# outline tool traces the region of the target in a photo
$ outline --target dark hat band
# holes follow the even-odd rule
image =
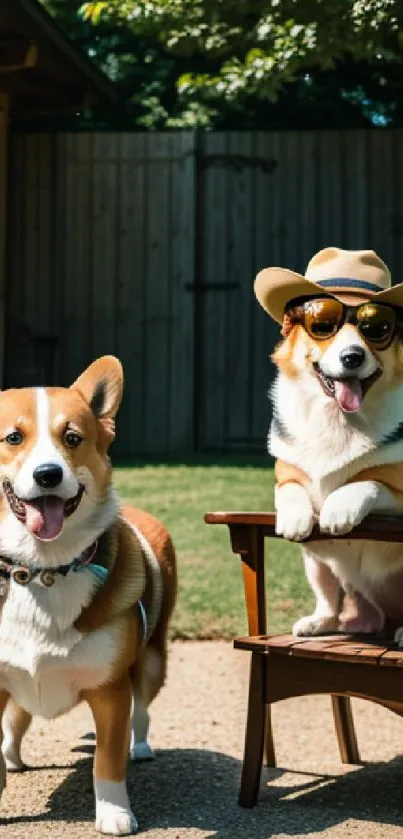
[[[317,284],[325,288],[329,287],[332,288],[338,287],[339,288],[354,288],[374,292],[378,292],[386,290],[376,284],[357,279],[342,277],[344,278],[334,278],[317,281]]]

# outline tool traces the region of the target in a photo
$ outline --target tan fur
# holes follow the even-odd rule
[[[307,363],[314,347],[322,356],[332,342],[332,337],[326,340],[316,341],[307,334],[301,325],[294,325],[285,339],[280,343],[272,357],[277,366],[287,376],[295,377],[296,373],[293,358],[297,348],[297,344],[302,344],[306,351]],[[373,351],[382,367],[382,377],[372,386],[377,398],[382,399],[382,394],[396,383],[400,381],[403,374],[403,349],[400,341],[394,341],[386,352]],[[362,470],[349,478],[345,483],[373,480],[383,484],[395,495],[399,508],[403,510],[403,464],[393,463]],[[299,467],[278,459],[275,464],[275,474],[276,484],[279,488],[287,483],[295,483],[305,486],[310,482],[309,478]],[[350,296],[346,295],[346,303],[351,303]]]
[[[277,410],[288,434],[277,433],[274,426],[270,452],[278,457],[275,467],[276,491],[277,532],[287,538],[306,541],[316,523],[330,538],[348,532],[368,515],[380,512],[403,513],[403,469],[401,441],[393,442],[393,435],[401,420],[400,398],[403,375],[403,347],[399,331],[388,348],[382,351],[368,345],[366,350],[377,362],[366,376],[374,376],[365,393],[361,419],[343,423],[336,414],[337,405],[315,394],[313,362],[320,363],[334,339],[315,341],[299,326],[294,326],[273,356],[282,374],[274,390]],[[315,612],[298,620],[293,629],[296,635],[313,635],[338,627],[355,632],[376,632],[393,622],[397,625],[396,642],[403,647],[403,606],[399,593],[403,571],[403,558],[398,546],[378,542],[374,548],[367,542],[316,542],[303,549],[307,577],[316,596]],[[347,611],[337,611],[336,597],[338,581],[349,594],[351,602]],[[350,335],[347,339],[354,343],[353,327],[349,325]],[[357,343],[363,344],[363,339],[357,329]]]
[[[125,505],[109,545],[116,552],[109,556],[111,572],[108,580],[75,624],[80,631],[89,631],[110,623],[120,623],[123,641],[121,653],[113,671],[113,682],[92,691],[83,691],[82,696],[89,704],[93,713],[97,732],[97,744],[94,771],[97,778],[119,781],[124,777],[127,757],[129,732],[128,723],[132,691],[140,697],[145,707],[155,698],[164,681],[166,673],[167,639],[168,622],[176,599],[176,569],[174,549],[167,530],[159,521],[149,514]],[[153,549],[161,567],[164,595],[158,622],[146,646],[143,646],[141,618],[136,603],[139,598],[137,587],[142,580],[140,596],[146,589],[147,569],[141,549],[131,530],[127,526],[127,520],[139,528]],[[151,651],[155,653],[156,667],[152,670],[147,667]],[[129,601],[132,608],[127,609]]]
[[[119,519],[110,529],[100,542],[99,553],[97,557],[98,562],[104,558],[105,564],[109,571],[108,579],[100,589],[87,608],[83,610],[75,625],[80,632],[89,632],[106,625],[117,616],[121,615],[132,608],[143,595],[146,577],[145,572],[144,559],[140,545],[123,519]]]
[[[363,470],[356,475],[347,483],[372,480],[381,483],[392,492],[398,505],[400,511],[403,511],[403,464],[390,464],[384,465],[376,466]]]
[[[294,359],[294,355],[298,345],[303,345],[307,359],[310,359],[313,349],[319,346],[321,353],[324,353],[331,343],[333,338],[326,339],[316,343],[307,333],[301,324],[295,324],[290,330],[286,338],[279,343],[271,357],[274,364],[276,364],[283,374],[290,378],[295,378],[298,373]]]
[[[154,632],[154,637],[160,638],[165,637],[168,622],[175,604],[177,589],[177,579],[175,555],[174,548],[168,532],[163,524],[151,515],[141,510],[124,505],[122,509],[122,516],[130,523],[135,525],[143,534],[153,549],[159,561],[164,591],[164,595],[159,620]],[[143,601],[147,607],[149,593],[146,589]]]
[[[177,591],[177,580],[175,554],[172,542],[166,528],[154,517],[140,510],[123,506],[122,515],[130,522],[139,528],[150,544],[159,560],[164,591],[159,619],[148,643],[140,652],[140,656],[131,669],[131,676],[135,693],[141,696],[147,706],[156,696],[165,679],[167,660],[167,638],[168,624],[175,603]],[[155,667],[149,667],[150,655],[154,656]],[[149,594],[146,587],[144,602],[147,606]]]
[[[289,464],[284,461],[277,459],[275,463],[275,480],[278,487],[284,486],[287,483],[296,483],[304,486],[309,483],[309,478],[302,470],[292,464]]]
[[[51,401],[52,441],[61,452],[74,471],[85,465],[90,469],[100,491],[104,490],[110,483],[110,464],[107,455],[107,448],[115,436],[111,432],[107,417],[98,419],[88,409],[88,404],[79,390],[74,386],[70,388],[50,388],[46,390]],[[15,475],[36,442],[36,415],[35,392],[33,388],[17,390],[0,391],[0,439],[1,443],[0,460],[2,465],[11,468]],[[67,427],[83,436],[83,443],[76,449],[68,448],[62,440]],[[7,444],[4,437],[15,428],[22,431],[24,436],[22,444],[17,447]]]
[[[346,483],[372,480],[381,483],[386,487],[391,490],[399,504],[400,509],[403,511],[403,465],[393,463],[390,464],[371,467],[361,471],[349,479]],[[275,464],[275,473],[276,485],[280,487],[290,482],[305,486],[309,483],[309,477],[300,469],[294,465],[278,459]]]
[[[96,749],[94,763],[94,774],[97,779],[101,779],[118,782],[124,780],[129,747],[129,725],[132,690],[129,675],[126,671],[114,682],[94,690],[83,692],[82,698],[88,702],[94,718],[96,730]]]
[[[297,371],[293,361],[293,355],[297,341],[303,337],[304,331],[300,325],[297,325],[292,328],[287,337],[287,338],[278,345],[271,357],[273,362],[281,369],[284,374],[293,379],[297,375]]]
[[[124,780],[129,746],[130,712],[133,694],[145,710],[158,692],[164,680],[166,671],[168,623],[175,603],[177,586],[175,554],[171,539],[165,527],[155,517],[125,504],[119,516],[99,538],[94,562],[108,570],[108,578],[95,592],[74,623],[74,627],[84,638],[103,629],[118,647],[111,665],[107,683],[95,688],[82,688],[76,701],[86,700],[92,710],[96,727],[97,741],[94,769],[95,778],[118,783]],[[49,388],[49,432],[53,443],[73,473],[84,468],[90,473],[96,490],[99,504],[108,503],[112,471],[107,449],[115,435],[115,417],[122,395],[123,375],[120,363],[112,357],[106,357],[93,363],[70,388]],[[34,388],[0,392],[0,466],[10,481],[17,474],[36,441],[36,406]],[[32,717],[10,697],[7,712],[7,724],[12,735],[11,750],[19,759],[22,738]],[[142,613],[138,604],[140,599],[148,616],[154,603],[155,615],[145,644]],[[83,438],[77,448],[70,448],[65,440],[66,429],[71,430]],[[7,443],[5,437],[16,428],[23,433],[23,442],[17,446]],[[10,516],[8,502],[3,496],[0,500],[0,520]],[[7,693],[0,693],[0,719],[9,698]],[[135,527],[148,544],[150,551],[137,534]]]

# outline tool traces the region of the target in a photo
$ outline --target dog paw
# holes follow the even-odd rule
[[[133,760],[142,761],[153,760],[155,757],[154,753],[148,742],[144,741],[142,742],[138,742],[131,745],[130,752],[130,758]]]
[[[301,485],[289,483],[279,488],[276,493],[276,534],[292,541],[300,541],[306,538],[311,534],[314,524],[314,511],[309,497],[305,489]]]
[[[331,535],[341,535],[349,532],[357,525],[375,508],[378,495],[377,485],[373,482],[356,482],[339,488],[329,495],[323,504],[319,519],[320,530]]]
[[[116,836],[130,835],[136,832],[138,828],[138,823],[132,811],[104,802],[100,802],[97,807],[96,824],[96,828],[100,833]]]
[[[397,645],[401,648],[403,647],[403,626],[397,628],[394,634],[394,640]]]
[[[6,734],[4,737],[2,748],[2,752],[6,768],[8,772],[22,772],[27,769],[27,765],[23,761],[19,750],[12,739]]]
[[[355,613],[348,615],[341,614],[340,619],[340,630],[345,633],[362,634],[377,634],[383,631],[385,623],[385,614],[359,592],[350,592],[351,608],[355,609]]]
[[[293,635],[297,637],[302,636],[316,636],[338,630],[338,616],[324,616],[320,617],[313,614],[300,618],[294,625],[292,631]]]
[[[380,617],[372,619],[363,619],[359,617],[345,620],[340,623],[340,631],[347,634],[377,634],[382,631],[383,623]],[[403,640],[403,633],[402,638]]]
[[[94,778],[94,787],[96,802],[96,828],[99,832],[115,836],[129,835],[135,833],[138,827],[136,819],[131,810],[125,782],[117,782]]]
[[[28,768],[26,764],[22,761],[21,757],[17,756],[4,752],[5,763],[7,771],[13,773],[24,772]]]

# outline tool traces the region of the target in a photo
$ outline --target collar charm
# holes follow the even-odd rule
[[[48,588],[54,585],[56,579],[56,575],[60,574],[65,577],[71,571],[76,572],[90,565],[96,554],[98,543],[96,542],[87,548],[69,564],[56,567],[57,568],[34,568],[15,562],[7,557],[0,557],[0,593],[3,593],[5,586],[5,581],[10,578],[19,585],[26,586],[38,577],[42,585]],[[102,569],[105,573],[103,581],[107,578],[107,569]],[[94,569],[100,569],[102,566],[94,566]]]

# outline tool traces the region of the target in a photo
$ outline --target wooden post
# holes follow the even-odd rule
[[[5,257],[6,245],[6,218],[7,196],[7,147],[8,125],[8,113],[9,97],[8,93],[0,92],[0,387],[3,387],[4,377],[4,357],[5,335],[5,269],[6,261]]]
[[[252,807],[257,801],[262,764],[264,743],[266,754],[266,763],[270,768],[276,765],[270,705],[264,703],[261,681],[266,679],[267,661],[260,656],[252,655],[246,737],[243,769],[239,802],[241,806]],[[248,632],[250,636],[265,635],[267,631],[267,616],[265,586],[265,568],[264,535],[262,530],[255,526],[245,526],[229,525],[230,537],[233,552],[239,554],[242,560],[242,567],[248,622]]]

